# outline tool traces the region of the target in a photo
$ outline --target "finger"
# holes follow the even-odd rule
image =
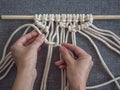
[[[38,36],[31,45],[31,46],[36,48],[37,49],[42,45],[45,39],[45,35],[43,34],[42,34]]]
[[[32,38],[25,43],[24,45],[27,46],[31,44],[32,42],[33,44],[33,41],[37,38],[35,37]]]
[[[41,48],[40,46],[38,49],[38,52],[40,52]]]
[[[24,45],[27,41],[36,36],[38,36],[38,33],[34,31],[30,33],[29,33],[25,35],[24,35],[16,41],[17,44]]]
[[[81,48],[77,46],[70,44],[66,43],[62,43],[62,46],[67,47],[65,48],[69,49],[77,55],[78,57],[88,55],[88,53]]]
[[[61,60],[57,61],[55,63],[56,66],[62,65],[65,65],[65,61]]]
[[[68,50],[63,46],[60,47],[60,52],[62,56],[63,59],[66,63],[67,64],[69,65],[73,63],[73,59]]]
[[[57,68],[61,69],[65,69],[66,67],[66,65],[61,65]]]

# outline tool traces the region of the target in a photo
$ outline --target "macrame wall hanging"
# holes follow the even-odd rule
[[[69,33],[71,36],[72,40],[72,44],[76,45],[76,33],[78,33],[83,36],[86,37],[93,46],[96,51],[97,54],[102,65],[112,79],[110,81],[102,83],[102,84],[91,86],[87,86],[87,89],[93,89],[101,87],[109,84],[113,82],[115,83],[119,90],[120,90],[120,86],[118,82],[118,81],[120,78],[120,77],[114,77],[114,76],[107,66],[103,59],[103,58],[100,53],[99,50],[91,37],[93,37],[97,39],[103,43],[110,49],[120,55],[120,37],[119,37],[114,33],[108,30],[104,30],[96,27],[93,23],[93,19],[115,19],[119,18],[120,20],[120,16],[112,17],[114,16],[104,16],[102,17],[98,16],[94,16],[90,14],[85,15],[85,14],[44,14],[37,14],[34,16],[22,16],[24,17],[18,16],[1,16],[2,19],[34,19],[34,23],[32,24],[26,24],[22,25],[15,30],[11,35],[6,43],[4,48],[2,57],[0,61],[0,80],[1,80],[6,77],[10,70],[14,64],[14,61],[11,54],[11,50],[7,53],[6,51],[8,47],[9,44],[16,33],[22,29],[26,28],[23,34],[26,34],[30,28],[32,28],[41,34],[41,33],[45,33],[46,38],[45,39],[45,43],[48,44],[48,52],[46,62],[42,79],[40,87],[40,90],[46,90],[46,87],[49,70],[51,62],[52,55],[53,49],[54,48],[61,45],[61,43],[66,42],[67,44]],[[69,84],[66,78],[66,72],[65,70],[61,70],[61,90],[69,90]]]

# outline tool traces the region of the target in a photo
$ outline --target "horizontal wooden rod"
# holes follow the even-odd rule
[[[33,20],[35,17],[35,15],[1,15],[1,17],[0,15],[1,19],[7,19],[12,20],[16,19],[21,20]],[[93,19],[96,20],[119,20],[120,19],[120,15],[93,15]]]
[[[1,15],[1,19],[8,19],[12,20],[12,19],[25,20],[32,20],[36,17],[33,15]]]

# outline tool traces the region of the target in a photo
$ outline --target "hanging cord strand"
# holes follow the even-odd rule
[[[103,35],[102,36],[102,32],[99,32],[89,27],[85,29],[87,29],[88,30],[95,34],[95,35],[100,37],[109,43],[120,49],[119,41],[120,42],[119,40],[118,42],[114,36],[113,37],[115,38],[114,41],[107,37]]]
[[[21,25],[21,27],[14,31],[9,38],[5,45],[4,50],[3,48],[3,53],[2,57],[0,61],[0,66],[4,60],[6,54],[7,48],[14,35],[20,30],[23,28],[24,28],[24,26],[22,27]],[[26,24],[25,28],[27,26]]]
[[[84,32],[78,31],[78,32],[89,40],[95,49],[99,58],[100,58],[101,63],[105,69],[106,70],[108,69],[106,67],[108,66],[106,66],[104,61],[101,55],[99,50],[93,40],[86,34]],[[88,86],[87,89],[93,89],[101,87],[107,85],[120,79],[120,77],[113,79],[105,83],[97,85],[92,86]]]
[[[106,70],[109,75],[114,79],[115,79],[115,78],[112,73],[111,73],[109,69],[105,63],[102,57],[100,57],[100,59],[102,62],[102,64]],[[83,29],[89,27],[87,25],[85,26],[82,25],[81,30],[89,35],[96,36],[90,32],[87,32],[86,29]],[[117,86],[119,90],[120,90],[120,86],[118,82],[119,81],[115,81],[115,83]],[[98,38],[102,41],[104,40],[100,39],[102,38],[96,37],[97,40]],[[94,19],[90,19],[90,23],[92,23],[92,20]],[[107,42],[104,41],[105,45]],[[106,45],[111,46],[109,44]],[[100,53],[98,50],[99,55]],[[110,46],[110,48],[111,48],[111,47]],[[113,49],[112,48],[112,50],[113,50]],[[101,56],[102,55],[100,55],[100,56]]]
[[[8,73],[11,69],[13,67],[14,63],[11,53],[11,50],[6,56],[4,59],[3,63],[0,68],[0,73],[4,72],[5,69],[8,68],[5,73],[1,76],[0,75],[0,80],[2,80]],[[13,32],[9,39],[8,40],[6,44],[4,49],[3,50],[5,53],[7,49],[9,44],[13,37],[19,30],[19,29],[14,30],[17,32]],[[26,32],[27,32],[29,28],[29,27],[25,30],[24,35],[25,33]],[[3,56],[5,56],[4,54]],[[10,60],[10,58],[11,58],[11,59]]]
[[[17,32],[13,32],[12,34],[6,43],[5,48],[4,46],[3,52],[7,53],[6,52],[6,51],[10,42],[15,34],[20,30],[17,31],[18,30],[14,30]],[[10,56],[11,55],[11,51],[10,51],[3,60],[4,60],[4,63],[0,66],[0,70],[2,68],[5,63],[6,65],[7,60],[6,62],[6,58]],[[3,53],[3,57],[2,58],[6,55]],[[25,29],[25,31],[26,31],[26,30]],[[2,62],[2,59],[1,60]]]
[[[97,36],[92,33],[88,32],[90,31],[85,31],[84,29],[84,32],[93,37],[99,40],[112,50],[119,54],[120,56],[120,51],[113,47],[111,45],[101,38]],[[87,29],[86,28],[86,30],[87,30]]]
[[[43,75],[42,81],[41,84],[42,82],[40,90],[46,90],[47,79],[50,66],[52,56],[52,52],[53,48],[50,44],[48,47],[49,47],[48,50],[48,54],[45,67]],[[51,32],[49,36],[49,41],[52,41],[52,37],[54,28],[54,22],[52,21],[54,21],[52,17],[54,16],[52,14],[50,20],[51,18],[50,22],[51,20]]]
[[[48,75],[49,71],[52,58],[53,48],[53,46],[49,45],[50,49],[50,54],[49,52],[50,55],[50,59],[49,57],[47,68],[46,73],[45,76],[46,74],[45,80],[44,89],[42,90],[46,90],[46,87]],[[51,28],[51,32],[49,37],[49,41],[53,42],[52,39],[52,37],[54,33],[54,20],[50,20],[52,21]],[[53,16],[52,15],[52,17],[53,17]],[[52,18],[51,17],[51,19],[52,19]]]
[[[102,35],[106,37],[110,37],[112,39],[118,44],[120,45],[120,41],[119,37],[112,32],[112,34],[110,33],[103,32],[106,30],[102,31],[96,30],[99,28],[94,28],[94,25],[91,24],[90,28],[96,32],[97,32]],[[109,32],[110,32],[110,31],[109,30]]]
[[[11,50],[6,56],[4,59],[4,61],[2,65],[0,66],[0,74],[3,70],[2,67],[3,69],[3,66],[5,70],[5,66],[7,69],[6,63],[7,63],[11,64],[9,63],[11,62],[8,58],[8,57],[11,58],[12,57],[11,54]],[[12,39],[16,33],[14,35],[10,36],[12,38],[7,41],[8,43],[6,46],[7,49],[9,44],[9,43]],[[25,33],[24,31],[23,36],[26,32],[27,34],[27,30],[28,31],[30,27],[26,28]],[[3,51],[7,52],[4,50],[7,50],[4,48]],[[1,72],[1,68],[2,70]],[[8,65],[9,64],[7,64],[7,65]],[[10,61],[10,62],[9,62],[9,61]]]
[[[11,57],[11,52],[9,52],[4,59],[4,61],[2,65],[0,67],[0,72],[3,72],[1,71],[3,67],[4,68],[5,67],[8,62],[9,64],[9,60],[12,56]]]
[[[114,33],[108,30],[101,29],[92,24],[91,23],[91,27],[96,30],[100,32],[104,32],[102,33],[108,34],[115,37],[116,38],[120,41],[120,37],[118,36]]]

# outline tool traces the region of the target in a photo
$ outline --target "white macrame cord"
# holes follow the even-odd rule
[[[26,24],[22,25],[15,30],[11,35],[7,41],[3,50],[3,54],[1,59],[0,62],[0,80],[1,80],[6,77],[9,72],[13,66],[14,65],[14,61],[11,54],[11,50],[7,53],[8,46],[16,33],[22,29],[26,28],[23,34],[23,35],[27,33],[30,28],[32,28],[38,32],[39,34],[44,33],[45,33],[45,43],[48,44],[48,52],[45,66],[41,83],[40,88],[40,90],[46,90],[47,84],[47,80],[51,62],[52,58],[53,48],[62,45],[60,44],[64,42],[67,43],[68,41],[68,36],[71,35],[72,43],[74,45],[76,45],[76,33],[78,33],[83,36],[86,37],[93,46],[96,51],[97,54],[102,65],[106,71],[112,79],[111,80],[98,85],[91,86],[87,86],[87,89],[93,89],[105,86],[113,82],[115,83],[118,89],[119,90],[120,90],[120,86],[118,82],[119,79],[120,81],[120,77],[115,77],[109,69],[104,60],[103,59],[102,55],[101,55],[99,50],[95,43],[91,37],[95,38],[103,43],[109,48],[116,53],[120,55],[120,37],[119,37],[111,31],[107,30],[100,29],[93,25],[93,18],[91,14],[86,14],[88,15],[82,14],[54,14],[46,14],[40,15],[42,14],[36,14],[34,19],[35,23],[31,24]],[[61,90],[69,90],[69,84],[66,77],[66,70],[61,70]],[[62,60],[61,54],[60,56],[61,60]],[[72,56],[74,57],[73,54]]]

